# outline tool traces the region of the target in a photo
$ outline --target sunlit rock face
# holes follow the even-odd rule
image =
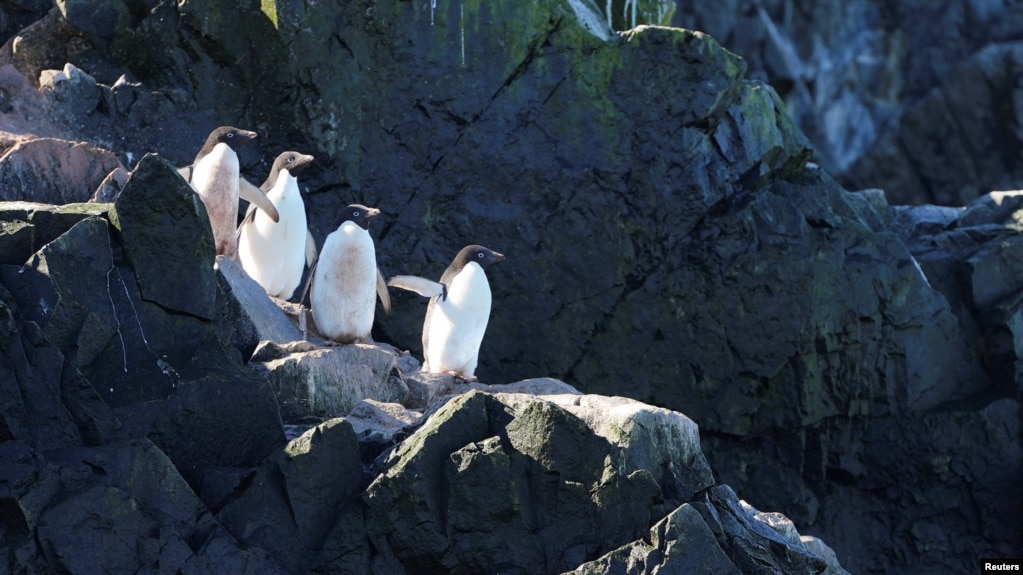
[[[945,27],[914,28],[900,37],[900,21],[936,16],[937,6],[915,11],[844,2],[837,13],[787,2],[687,4],[677,9],[674,21],[698,13],[689,30],[614,21],[615,14],[663,3],[429,1],[242,2],[229,10],[212,2],[137,3],[90,11],[90,1],[41,10],[31,27],[12,29],[1,58],[0,145],[48,138],[91,159],[89,171],[25,161],[17,173],[83,176],[74,183],[28,195],[72,190],[114,200],[113,208],[13,209],[0,234],[12,345],[59,390],[68,410],[46,419],[43,427],[22,426],[23,413],[49,412],[52,394],[9,412],[11,435],[40,451],[145,438],[162,450],[213,514],[242,499],[283,498],[279,392],[287,382],[243,364],[263,338],[287,344],[296,329],[246,305],[225,268],[213,269],[200,210],[172,169],[189,163],[209,131],[222,123],[255,129],[261,137],[242,152],[242,173],[261,182],[278,152],[290,148],[318,158],[303,186],[313,235],[321,243],[341,206],[357,201],[383,209],[373,232],[384,275],[413,274],[436,279],[464,244],[481,243],[508,255],[508,261],[488,272],[495,302],[477,371],[485,385],[552,376],[586,392],[629,397],[684,413],[700,426],[705,456],[718,479],[757,508],[784,511],[803,532],[822,536],[854,572],[972,569],[974,557],[1011,555],[1021,545],[1012,519],[1021,506],[1011,480],[1020,474],[1014,221],[892,209],[885,200],[954,175],[983,190],[1018,166],[1006,80],[1016,65],[1008,12],[979,2],[947,11],[955,30],[978,30],[940,44],[963,55],[986,35],[1005,46],[977,51],[960,75],[928,41]],[[232,506],[232,546],[208,526],[206,545],[238,560],[237,550],[252,545],[252,565],[329,532],[337,555],[373,561],[360,532],[321,523],[270,550],[266,528],[283,523],[289,502],[274,501],[275,514]],[[425,301],[394,294],[394,312],[379,316],[373,337],[418,355]],[[386,400],[426,406],[452,384],[394,375],[390,359],[368,372]],[[484,438],[452,448],[476,480],[503,459],[518,460],[506,445]],[[884,190],[850,193],[831,177],[858,183],[851,171],[860,163],[892,176]],[[654,524],[636,528],[616,549],[668,552],[647,539]],[[695,525],[699,508],[664,516],[657,533]],[[336,397],[310,419],[339,415],[360,397]],[[993,129],[950,131],[950,122],[1002,118]],[[615,566],[614,549],[561,556]],[[969,98],[930,89],[933,78],[970,88]],[[339,426],[319,431],[350,456],[348,435]],[[363,508],[347,507],[342,516],[358,525]],[[9,154],[1,171],[33,156]],[[331,373],[344,362],[323,361],[316,373]],[[917,125],[924,136],[886,130]],[[121,166],[134,170],[131,181],[113,176]],[[14,449],[12,462],[35,457]],[[408,437],[403,428],[380,437]]]

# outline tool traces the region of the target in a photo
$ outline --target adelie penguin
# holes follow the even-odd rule
[[[450,373],[471,382],[476,379],[474,372],[478,362],[479,349],[489,320],[492,298],[490,287],[484,268],[492,263],[504,260],[504,255],[479,245],[470,245],[463,248],[444,272],[439,283],[416,276],[394,276],[386,284],[415,292],[430,299],[423,327],[422,340],[424,358],[423,371],[430,373]]]
[[[333,342],[344,344],[369,342],[375,313],[375,301],[378,296],[386,313],[390,311],[390,300],[386,285],[377,267],[374,243],[368,232],[368,225],[381,211],[353,203],[342,210],[335,221],[332,232],[327,236],[310,276],[310,306],[314,322],[320,334]]]
[[[287,150],[278,156],[267,179],[260,188],[276,208],[279,218],[276,222],[252,203],[238,229],[238,258],[244,270],[272,296],[286,300],[291,298],[300,283],[305,264],[312,266],[316,257],[316,247],[308,228],[305,208],[296,177],[314,160],[313,156]]]
[[[245,144],[257,137],[257,133],[228,126],[223,126],[213,130],[190,167],[181,170],[183,174],[187,174],[189,183],[201,198],[206,207],[215,241],[217,255],[235,256],[237,245],[236,234],[239,196],[266,211],[275,222],[279,218],[277,210],[263,192],[241,178],[237,151]]]

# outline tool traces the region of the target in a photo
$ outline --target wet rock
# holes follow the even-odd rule
[[[604,14],[608,24],[615,30],[628,30],[640,25],[670,25],[676,10],[676,3],[672,0],[633,1],[625,0],[596,0],[596,9]]]

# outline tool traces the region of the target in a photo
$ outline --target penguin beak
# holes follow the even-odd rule
[[[493,252],[493,255],[495,262],[505,261],[505,257],[502,253]]]

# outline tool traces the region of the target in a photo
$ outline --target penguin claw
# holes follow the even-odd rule
[[[448,371],[447,373],[454,377],[455,380],[465,384],[478,382],[478,378],[474,375],[469,376],[467,377],[460,373],[453,371]]]

